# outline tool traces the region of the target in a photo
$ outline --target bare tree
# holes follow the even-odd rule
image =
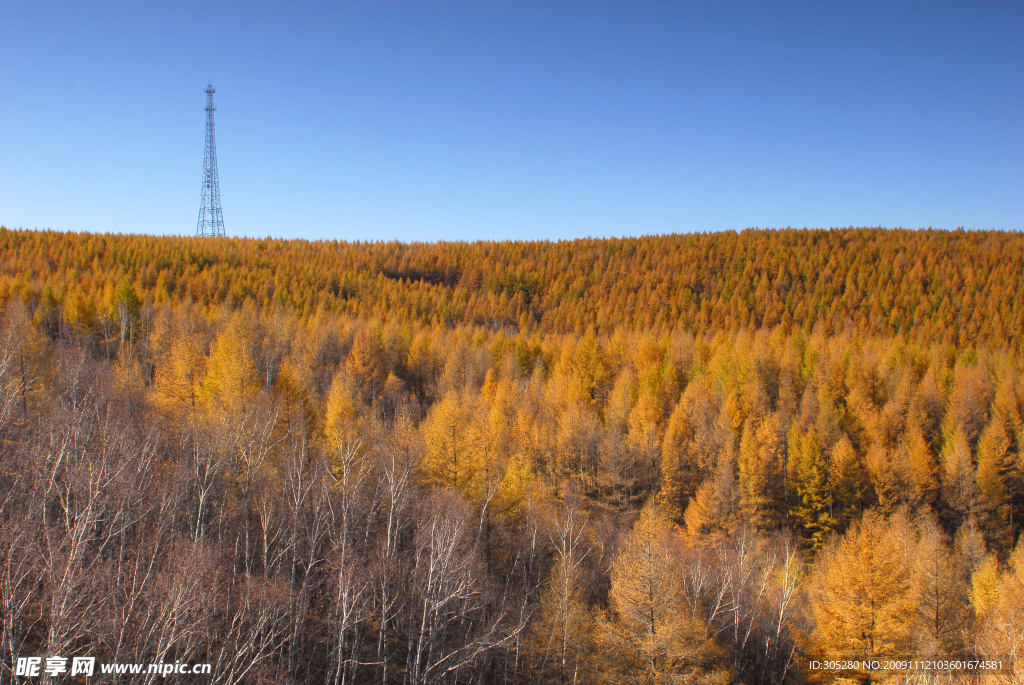
[[[698,542],[685,555],[684,585],[691,611],[704,617],[713,634],[728,645],[732,668],[736,672],[745,674],[753,683],[782,683],[794,667],[795,648],[791,632],[796,621],[797,598],[803,582],[803,560],[798,545],[789,534],[779,534],[770,538],[760,537],[747,528],[742,528],[733,536],[710,548]]]
[[[287,645],[287,682],[295,682],[301,670],[301,658],[309,631],[307,625],[313,596],[324,583],[324,576],[321,572],[327,561],[326,551],[332,526],[332,511],[326,481],[326,465],[320,455],[311,453],[304,437],[296,436],[286,453],[279,469],[284,501],[284,518],[289,524],[288,536],[285,542],[289,596],[289,611],[291,622]]]
[[[392,432],[384,440],[377,460],[376,472],[380,494],[381,535],[375,547],[374,589],[378,627],[375,661],[380,665],[380,683],[387,684],[394,658],[393,650],[389,648],[389,635],[396,626],[396,620],[405,606],[399,587],[399,565],[403,562],[402,538],[409,526],[409,516],[414,485],[412,475],[415,464],[412,440],[414,434],[406,421],[400,421]]]
[[[506,615],[500,611],[493,617],[486,616],[486,587],[481,561],[471,542],[468,507],[453,492],[443,492],[434,499],[428,516],[416,534],[414,550],[414,591],[415,611],[410,611],[409,650],[407,672],[409,682],[418,685],[441,682],[448,676],[474,663],[486,652],[503,644],[521,629],[505,632]]]
[[[136,432],[131,427],[119,424],[115,406],[97,400],[98,391],[92,369],[82,354],[66,355],[61,361],[62,378],[65,382],[53,412],[43,449],[42,497],[38,500],[43,524],[42,554],[49,593],[47,600],[47,650],[59,655],[92,631],[102,596],[97,586],[102,576],[97,572],[121,535],[140,519],[142,493],[152,462],[152,443],[138,441]]]
[[[212,682],[227,685],[252,682],[261,674],[271,668],[273,655],[279,652],[288,635],[287,614],[288,607],[287,592],[280,584],[257,577],[244,577],[227,581],[228,589],[217,594],[219,605],[211,608],[219,620],[210,632],[204,651],[212,664]]]
[[[549,532],[549,542],[554,551],[554,561],[547,587],[542,597],[537,626],[542,654],[540,668],[543,673],[553,669],[559,684],[576,683],[579,679],[582,652],[589,637],[589,609],[586,602],[586,590],[584,586],[584,565],[594,547],[588,536],[588,517],[578,497],[570,497],[557,509],[554,524]]]
[[[355,549],[355,520],[364,484],[368,476],[368,464],[363,454],[361,440],[355,439],[336,442],[332,447],[332,465],[328,472],[333,480],[334,500],[334,524],[331,533],[334,584],[329,626],[330,639],[333,644],[331,660],[327,683],[344,684],[351,681],[359,661],[355,654],[354,634],[358,625],[364,620],[365,600],[367,585],[365,574]]]

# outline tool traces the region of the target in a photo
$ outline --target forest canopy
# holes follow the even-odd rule
[[[130,284],[141,301],[190,300],[204,307],[250,301],[263,308],[276,303],[307,317],[319,310],[348,315],[451,325],[510,326],[560,333],[611,333],[619,328],[694,332],[795,326],[832,335],[851,325],[863,333],[910,336],[965,345],[1009,346],[1019,352],[1024,338],[1024,299],[1018,286],[1024,266],[1024,236],[1013,232],[856,229],[834,230],[768,230],[550,242],[478,242],[468,243],[328,242],[236,238],[213,241],[195,238],[83,234],[0,229],[0,302],[14,296],[50,305],[72,302],[74,313],[109,310],[124,282]]]

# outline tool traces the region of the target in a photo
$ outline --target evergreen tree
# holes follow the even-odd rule
[[[828,470],[816,435],[813,428],[805,434],[798,430],[791,431],[790,446],[790,459],[796,462],[794,488],[796,503],[790,515],[800,529],[805,547],[813,558],[826,541],[834,526],[832,491],[828,478]]]

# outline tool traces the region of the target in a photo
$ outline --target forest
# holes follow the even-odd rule
[[[304,319],[321,310],[355,317],[556,332],[612,334],[619,329],[700,332],[797,326],[829,335],[851,327],[878,336],[900,335],[953,343],[960,347],[983,343],[1024,353],[1024,303],[1018,284],[1024,265],[1024,236],[1017,232],[854,229],[842,230],[769,230],[550,242],[397,243],[356,243],[234,239],[204,242],[189,238],[10,230],[0,226],[0,302],[12,297],[39,302],[47,310],[63,305],[68,320],[89,323],[115,306],[119,289],[126,280],[140,299],[158,303],[186,299],[203,307],[249,301],[262,308],[278,304]]]
[[[0,682],[79,682],[72,678],[21,679],[13,673],[18,656],[91,655],[104,662],[210,662],[211,673],[190,683],[574,683],[1016,682],[1024,660],[1024,312],[1024,237],[1020,233],[862,229],[757,231],[544,243],[351,243],[76,234],[0,229]],[[891,673],[815,671],[812,659],[924,659],[997,660],[992,671]],[[110,682],[158,682],[152,675],[110,676]]]

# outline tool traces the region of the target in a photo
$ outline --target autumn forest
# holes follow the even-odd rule
[[[353,243],[78,234],[0,229],[0,682],[12,682],[18,655],[89,654],[108,662],[206,662],[213,668],[200,682],[416,685],[431,683],[817,683],[838,677],[809,667],[809,659],[917,657],[1001,660],[999,672],[959,674],[971,682],[1009,682],[1024,663],[1024,374],[1024,237],[1020,233],[862,229],[754,231],[561,242]],[[902,677],[850,671],[851,680],[905,682]],[[917,682],[948,682],[948,674],[916,674]],[[152,674],[112,682],[159,682]]]

